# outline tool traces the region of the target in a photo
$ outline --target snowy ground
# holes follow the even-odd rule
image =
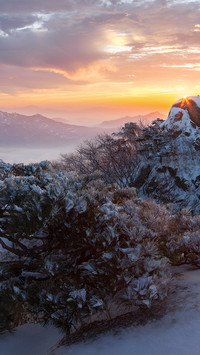
[[[177,279],[173,281],[173,287],[169,301],[169,313],[161,319],[156,321],[150,322],[144,326],[136,327],[131,327],[122,331],[115,335],[111,331],[108,335],[103,335],[94,340],[74,345],[68,348],[61,347],[55,354],[60,355],[111,355],[163,355],[200,355],[200,270],[193,270],[188,267],[178,267],[176,272],[183,272],[183,274],[177,276]]]
[[[111,335],[111,334],[100,338],[94,342],[89,342],[85,344],[76,345],[65,351],[63,349],[59,354],[94,355],[108,355],[112,354],[117,355],[170,355],[200,355],[200,339],[199,335],[200,325],[200,315],[194,310],[190,312],[187,312],[182,313],[178,312],[170,316],[166,317],[161,321],[154,322],[143,327],[138,327],[135,329],[128,329],[117,336]]]
[[[31,324],[25,325],[19,327],[11,334],[7,332],[3,334],[0,334],[0,354],[3,355],[45,355],[50,354],[49,349],[62,337],[58,330],[54,327],[50,326],[43,327],[37,324]]]
[[[38,325],[26,325],[18,328],[14,336],[6,333],[0,337],[0,354],[5,355],[45,355],[49,354],[58,355],[147,355],[200,355],[200,270],[194,270],[188,266],[175,268],[176,272],[180,273],[173,281],[173,286],[169,298],[169,312],[162,319],[150,322],[143,326],[126,328],[116,333],[110,332],[100,336],[95,339],[68,347],[63,347],[59,348],[52,353],[50,349],[61,337],[56,329],[52,327],[43,328]]]

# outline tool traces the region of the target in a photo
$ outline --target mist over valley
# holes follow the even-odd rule
[[[126,116],[113,120],[104,121],[99,125],[94,125],[92,128],[84,125],[74,125],[58,121],[58,119],[51,119],[39,114],[36,114],[28,116],[17,113],[9,113],[0,111],[0,159],[9,163],[32,163],[44,160],[55,160],[59,158],[61,154],[73,152],[78,146],[86,140],[94,139],[98,134],[110,134],[119,129],[127,122],[137,122],[141,121],[146,124],[157,118],[163,118],[166,116],[158,112],[155,112],[143,115]]]

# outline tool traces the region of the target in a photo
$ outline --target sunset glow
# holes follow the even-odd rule
[[[107,1],[98,0],[74,1],[57,0],[56,5],[52,2],[33,0],[28,1],[24,0],[8,0],[1,2],[0,27],[0,88],[1,110],[12,110],[25,111],[29,113],[42,112],[52,116],[59,115],[69,120],[88,122],[95,122],[128,114],[145,113],[156,109],[166,114],[174,100],[191,95],[198,95],[200,91],[199,77],[200,31],[199,17],[200,13],[200,1],[179,0]]]

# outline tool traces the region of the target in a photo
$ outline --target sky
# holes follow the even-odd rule
[[[23,112],[31,114],[38,112],[54,117],[63,117],[67,122],[84,123],[99,122],[103,120],[141,113],[156,111],[167,113],[174,101],[184,96],[199,95],[200,89],[200,0],[81,0],[0,0],[0,110]]]

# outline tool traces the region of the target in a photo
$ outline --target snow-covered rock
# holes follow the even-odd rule
[[[158,120],[154,121],[152,125],[144,131],[140,148],[140,163],[135,175],[135,186],[140,197],[148,197],[156,199],[159,202],[168,203],[172,203],[175,211],[181,208],[188,207],[195,214],[200,214],[200,156],[199,152],[200,148],[200,96],[192,96],[176,101],[172,106],[166,121]]]
[[[173,104],[170,110],[169,115],[166,121],[164,122],[162,127],[166,130],[175,130],[185,134],[186,135],[191,135],[194,137],[198,135],[200,135],[200,96],[191,96],[189,97],[180,99]]]

